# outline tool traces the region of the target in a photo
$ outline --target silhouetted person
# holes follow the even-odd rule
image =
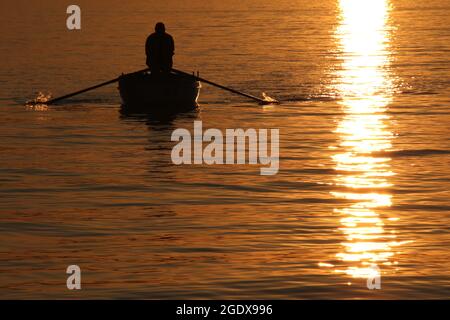
[[[167,73],[171,71],[173,63],[174,47],[174,41],[171,35],[170,35],[165,32],[165,27],[163,23],[159,22],[155,25],[155,33],[149,35],[146,41],[146,54],[147,58],[146,62],[152,73],[160,73],[162,72]]]

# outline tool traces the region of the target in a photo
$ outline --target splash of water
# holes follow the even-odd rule
[[[275,99],[269,96],[264,92],[262,92],[262,96],[264,101],[267,102],[278,103],[278,100]]]
[[[52,96],[51,93],[46,94],[42,92],[38,92],[36,97],[33,99],[26,102],[27,105],[33,105],[44,104],[50,100]]]
[[[38,111],[44,111],[48,109],[48,107],[46,104],[52,97],[51,93],[46,94],[42,92],[38,92],[36,97],[32,100],[28,100],[26,103],[27,108]]]

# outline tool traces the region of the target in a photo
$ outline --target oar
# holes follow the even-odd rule
[[[117,78],[107,81],[104,82],[78,91],[61,96],[50,100],[44,103],[47,105],[54,104],[54,103],[85,92],[89,91],[114,83],[118,81],[120,77],[117,77]],[[148,70],[148,68],[142,70],[131,73],[129,74],[144,72]]]
[[[279,103],[277,100],[271,101],[263,99],[260,98],[231,88],[218,84],[203,78],[196,76],[190,74],[176,69],[172,69],[172,71],[176,73],[193,77],[200,81],[217,87],[231,92],[254,100],[260,103],[261,104],[266,104]]]

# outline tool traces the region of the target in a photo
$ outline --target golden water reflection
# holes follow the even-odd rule
[[[395,174],[391,171],[389,157],[379,156],[383,152],[391,149],[393,135],[390,129],[390,117],[385,112],[393,94],[392,78],[389,73],[390,41],[389,18],[390,4],[388,0],[339,0],[341,13],[340,22],[336,32],[336,41],[339,47],[342,68],[337,73],[337,83],[336,88],[342,98],[340,102],[345,114],[338,124],[336,133],[341,141],[333,158],[337,175],[335,179],[336,191],[332,193],[335,198],[350,200],[348,207],[335,209],[335,213],[341,216],[339,231],[345,236],[341,251],[337,255],[337,265],[321,263],[320,266],[333,267],[335,272],[343,273],[355,278],[366,278],[373,275],[374,270],[382,270],[383,266],[396,264],[394,247],[400,245],[394,231],[387,233],[384,227],[386,221],[398,219],[379,213],[392,205],[392,195],[388,192],[391,186],[390,177]]]

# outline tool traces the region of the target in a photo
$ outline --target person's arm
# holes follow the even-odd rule
[[[145,51],[147,58],[150,54],[150,37],[151,36],[147,37],[145,45]]]
[[[170,44],[171,48],[170,46],[172,57],[175,53],[175,48],[174,41],[173,37],[170,37]]]

